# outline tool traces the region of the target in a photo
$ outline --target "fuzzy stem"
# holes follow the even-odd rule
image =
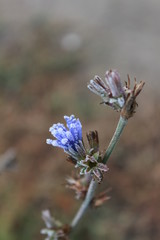
[[[113,136],[107,149],[103,158],[103,162],[105,165],[108,160],[115,146],[118,141],[123,130],[127,123],[127,120],[125,119],[121,116],[120,117],[117,127]]]
[[[94,196],[97,185],[97,182],[92,179],[90,183],[86,197],[77,213],[76,214],[71,224],[71,227],[74,228],[82,217],[87,209],[90,203]],[[127,120],[123,118],[120,115],[120,117],[117,127],[109,145],[107,149],[103,159],[103,163],[105,164],[109,158],[117,142],[118,141],[121,134],[127,122]]]
[[[92,179],[90,183],[86,197],[77,213],[74,218],[71,224],[71,227],[74,228],[77,224],[85,212],[89,205],[91,201],[94,196],[95,191],[97,186],[97,182],[96,181]]]

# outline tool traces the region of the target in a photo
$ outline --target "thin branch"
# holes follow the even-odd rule
[[[123,130],[127,123],[127,120],[120,116],[120,117],[117,127],[113,136],[107,149],[103,158],[103,162],[105,165],[108,160],[115,146],[118,141]]]
[[[87,209],[90,203],[94,196],[95,191],[97,186],[97,182],[96,181],[92,179],[90,183],[86,197],[81,206],[79,210],[76,214],[71,224],[71,227],[74,228],[77,224]]]

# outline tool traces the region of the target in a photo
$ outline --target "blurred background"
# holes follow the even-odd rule
[[[142,93],[138,98],[139,106],[135,115],[129,122],[108,164],[110,170],[105,176],[104,182],[100,186],[101,190],[111,188],[109,194],[112,198],[99,209],[89,210],[72,235],[71,239],[77,239],[92,240],[96,239],[107,240],[160,240],[160,163],[159,159],[160,137],[159,125],[160,121],[160,86],[159,82],[160,70],[159,58],[160,54],[160,3],[156,0],[149,1],[143,0],[128,1],[122,0],[102,0],[98,1],[88,0],[53,0],[0,0],[0,117],[1,121],[0,138],[0,240],[37,240],[44,239],[39,230],[45,226],[41,218],[41,210],[50,209],[53,216],[65,223],[69,223],[79,207],[81,202],[74,199],[74,193],[65,187],[66,179],[74,170],[72,165],[65,161],[66,156],[61,149],[53,148],[45,143],[46,139],[51,137],[47,129],[54,123],[63,122],[63,116],[73,114],[81,120],[83,127],[83,134],[86,142],[85,133],[90,130],[98,130],[102,151],[108,145],[120,115],[104,105],[99,105],[100,99],[89,91],[86,86],[90,79],[97,74],[103,78],[107,69],[117,69],[121,75],[122,81],[126,81],[128,73],[133,81],[135,76],[138,81],[145,80],[146,84]]]

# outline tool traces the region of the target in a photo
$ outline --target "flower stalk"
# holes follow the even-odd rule
[[[118,141],[123,130],[127,123],[127,120],[125,119],[121,116],[120,117],[117,127],[113,136],[107,149],[103,158],[103,162],[105,165],[108,160],[115,146]]]
[[[86,211],[88,207],[90,204],[90,203],[94,196],[97,185],[97,182],[96,181],[92,179],[90,183],[86,197],[77,213],[76,214],[72,222],[71,223],[71,228],[74,228],[78,223]]]
[[[86,197],[78,211],[75,216],[71,224],[71,227],[74,228],[78,223],[86,211],[90,204],[95,194],[96,189],[97,185],[98,185],[96,181],[92,179],[90,183]],[[120,118],[117,127],[113,136],[107,149],[103,159],[103,162],[105,165],[110,156],[123,131],[123,130],[127,123],[127,120],[120,116]]]

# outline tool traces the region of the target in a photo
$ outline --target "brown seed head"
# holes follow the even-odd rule
[[[109,200],[111,198],[108,194],[108,191],[109,193],[111,189],[108,189],[102,192],[97,196],[92,199],[91,206],[95,208],[102,206],[104,203],[105,202]]]
[[[75,191],[76,197],[76,199],[84,199],[86,195],[88,189],[88,185],[85,185],[82,180],[84,179],[78,178],[69,177],[65,180],[67,180],[67,184],[66,187]]]
[[[121,115],[124,119],[128,119],[133,116],[133,115],[135,112],[135,110],[138,105],[136,101],[136,97],[139,95],[142,90],[145,83],[145,82],[142,81],[139,83],[136,82],[136,78],[135,80],[135,84],[133,90],[130,89],[130,79],[128,75],[128,82],[126,82],[125,91],[127,95],[126,96],[125,104],[121,111]]]

